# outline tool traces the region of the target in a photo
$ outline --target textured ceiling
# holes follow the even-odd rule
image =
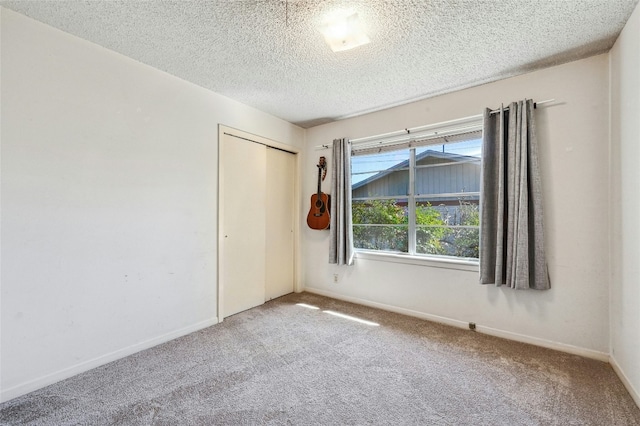
[[[639,0],[356,0],[349,1],[267,0],[119,1],[115,0],[65,1],[1,0],[3,6],[189,81],[302,126],[306,127],[413,101],[605,52],[611,47]],[[372,42],[357,49],[335,53],[330,50],[318,29],[326,14],[338,9],[349,9],[357,12]]]

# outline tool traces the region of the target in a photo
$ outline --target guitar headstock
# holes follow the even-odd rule
[[[322,179],[324,182],[324,178],[325,180],[327,170],[326,159],[323,155],[319,158],[319,162],[317,166],[317,167],[322,170]]]

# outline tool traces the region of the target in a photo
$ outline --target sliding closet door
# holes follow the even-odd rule
[[[266,301],[293,292],[294,288],[294,220],[295,170],[295,155],[287,152],[272,148],[267,148],[267,173],[266,177],[267,187],[266,212]]]
[[[220,236],[222,240],[219,266],[220,270],[223,302],[223,318],[265,303],[265,267],[266,237],[265,216],[267,188],[266,184],[267,150],[266,146],[227,135],[221,137],[220,152],[220,204],[221,222]]]

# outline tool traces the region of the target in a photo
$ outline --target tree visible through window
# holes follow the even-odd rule
[[[358,249],[425,255],[451,256],[459,258],[478,258],[479,230],[479,199],[481,156],[481,141],[476,133],[475,139],[436,145],[429,145],[412,148],[408,147],[376,153],[352,156],[352,202],[354,245]]]

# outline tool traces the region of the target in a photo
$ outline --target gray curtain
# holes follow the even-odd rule
[[[507,109],[501,108],[497,114],[486,109],[484,115],[482,185],[481,191],[480,282],[484,284],[506,285],[516,289],[549,289],[550,285],[545,257],[541,184],[539,171],[533,100],[513,102]]]
[[[351,150],[350,143],[345,139],[337,139],[333,141],[333,151],[331,173],[332,178],[331,187],[330,230],[330,246],[329,263],[341,265],[352,265],[354,256],[352,226],[351,191]]]

